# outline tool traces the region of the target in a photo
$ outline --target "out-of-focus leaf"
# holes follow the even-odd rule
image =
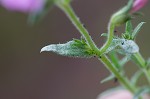
[[[150,64],[150,58],[148,58],[147,62],[146,60],[146,64],[149,68],[150,66],[149,67]]]
[[[111,51],[109,54],[111,60],[114,65],[118,70],[120,67],[119,59],[116,53],[116,51]]]
[[[45,3],[44,8],[37,12],[29,14],[28,23],[32,25],[38,22],[42,19],[43,19],[43,18],[49,11],[53,6],[55,2],[53,1],[55,0],[45,0]]]
[[[46,46],[41,49],[41,52],[46,51],[54,52],[60,55],[74,57],[89,58],[95,55],[91,49],[84,40],[81,40],[75,39],[73,40],[68,42],[64,44],[53,44]]]
[[[131,20],[127,21],[126,24],[125,33],[122,34],[122,37],[125,39],[131,40],[133,29],[132,30],[132,25]]]
[[[42,19],[43,19],[43,18],[49,11],[53,6],[53,5],[57,4],[56,5],[68,4],[73,0],[45,0],[45,4],[43,8],[43,9],[40,10],[40,11],[33,13],[31,13],[29,14],[28,23],[32,25],[38,22]]]
[[[124,58],[119,61],[120,67],[122,68],[130,59],[130,57],[126,56]]]
[[[130,34],[131,33],[133,32],[133,28],[132,25],[131,20],[130,20],[126,22],[126,28],[125,32]]]
[[[139,71],[138,71],[133,75],[131,79],[131,83],[134,85],[136,85],[139,79],[143,73],[140,69]]]
[[[101,36],[107,37],[108,35],[108,33],[102,33]]]
[[[110,75],[104,79],[100,81],[102,82],[100,83],[104,83],[112,80],[115,79],[115,76],[112,74]]]
[[[63,8],[63,6],[67,5],[73,0],[54,0],[56,5],[61,8]]]
[[[63,3],[68,4],[73,0],[61,0]]]
[[[148,86],[146,86],[142,88],[136,92],[133,99],[140,99],[141,96],[147,93],[150,93],[150,87]]]
[[[134,12],[133,15],[138,16],[144,16],[144,13],[140,12]]]
[[[138,24],[138,25],[134,30],[132,34],[132,39],[135,39],[137,35],[141,29],[142,27],[145,22],[142,22]]]

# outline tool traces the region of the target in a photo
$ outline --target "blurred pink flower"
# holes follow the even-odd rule
[[[45,3],[45,0],[0,0],[0,5],[1,5],[7,9],[13,11],[18,11],[28,13],[37,12],[41,10],[42,10],[43,7]]]
[[[133,5],[132,12],[135,12],[139,10],[143,7],[145,6],[148,1],[149,0],[135,0]]]
[[[107,94],[98,96],[98,98],[96,99],[133,99],[133,94],[126,90],[117,90],[112,92],[111,92]],[[144,95],[143,99],[150,99],[150,97],[148,95]]]
[[[118,90],[120,91],[116,91],[108,94],[107,95],[98,97],[98,99],[133,99],[133,95],[129,92],[125,90]]]

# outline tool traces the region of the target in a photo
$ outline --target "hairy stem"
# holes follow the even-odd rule
[[[64,5],[59,5],[59,6],[64,12],[66,14],[73,24],[85,39],[91,48],[92,49],[97,53],[99,53],[99,50],[96,46],[94,42],[88,32],[80,21],[79,18],[78,18],[70,5],[68,5],[62,4]]]
[[[113,65],[109,59],[108,59],[106,55],[104,55],[100,57],[99,60],[105,65],[108,70],[114,74],[122,85],[131,92],[134,93],[136,92],[136,90],[135,86],[131,85],[131,84],[127,78],[120,74],[116,68],[115,69],[115,65],[114,67]]]
[[[106,43],[104,44],[100,50],[100,54],[103,54],[107,49],[110,45],[113,39],[115,26],[112,22],[111,24],[111,20],[108,26],[108,35]]]
[[[101,60],[109,71],[113,73],[118,79],[123,86],[130,91],[130,92],[135,93],[136,89],[135,87],[131,85],[128,79],[119,73],[115,67],[105,55],[99,56],[104,52],[105,52],[111,43],[113,38],[113,34],[115,26],[114,24],[109,24],[109,35],[106,43],[101,50],[99,50],[93,41],[87,30],[85,29],[83,25],[80,21],[79,19],[74,12],[71,6],[70,5],[66,5],[62,4],[63,5],[58,5],[60,9],[62,9],[64,12],[66,14],[73,24],[78,30],[85,39],[91,48],[95,52],[98,57],[100,57],[99,60]]]

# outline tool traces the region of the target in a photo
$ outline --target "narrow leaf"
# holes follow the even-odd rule
[[[72,0],[62,0],[65,4],[69,4]]]
[[[29,24],[32,25],[38,22],[42,19],[43,19],[43,18],[49,11],[53,6],[54,4],[54,0],[45,0],[45,5],[43,9],[41,11],[29,14],[28,21]]]
[[[120,67],[122,68],[130,59],[130,57],[126,56],[124,58],[119,61]]]
[[[132,39],[135,39],[137,35],[141,29],[141,28],[145,22],[142,22],[138,24],[138,25],[134,30],[132,34]]]
[[[110,75],[101,81],[101,83],[104,83],[112,80],[115,79],[115,76],[112,74]]]
[[[148,86],[146,86],[142,88],[136,92],[133,99],[138,99],[143,95],[147,93],[150,93],[150,87]]]
[[[136,72],[131,79],[131,83],[134,85],[136,85],[140,77],[142,76],[143,72],[140,70]]]
[[[132,24],[130,19],[129,21],[126,22],[126,28],[125,32],[129,34],[131,34],[133,30]]]
[[[138,16],[144,16],[144,13],[140,12],[134,12],[133,15]]]
[[[150,58],[148,58],[147,62],[146,60],[146,64],[149,68],[150,62]]]
[[[45,51],[49,51],[54,52],[60,55],[73,57],[77,57],[88,58],[94,56],[93,49],[92,51],[86,43],[85,41],[84,43],[82,39],[82,41],[75,39],[75,40],[67,42],[68,43],[62,44],[53,44],[46,46],[41,49],[41,52]]]
[[[116,68],[119,69],[120,67],[119,59],[116,52],[115,51],[111,51],[109,54],[111,60]]]
[[[137,58],[134,54],[130,56],[132,57],[131,58],[134,63],[141,67],[141,63],[137,60]]]
[[[108,35],[108,33],[102,33],[101,36],[103,36],[107,37]]]

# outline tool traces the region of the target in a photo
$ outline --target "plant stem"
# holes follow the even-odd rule
[[[108,70],[114,74],[123,86],[131,92],[134,93],[136,92],[136,90],[135,86],[131,85],[128,79],[119,73],[117,69],[116,69],[114,65],[113,67],[113,65],[109,59],[108,59],[106,55],[104,55],[102,56],[98,59],[102,61],[101,62],[105,65]]]
[[[108,39],[106,43],[103,47],[101,51],[99,50],[93,41],[87,30],[85,29],[83,25],[80,21],[79,19],[74,12],[71,6],[69,5],[62,4],[57,6],[60,6],[58,7],[62,9],[71,21],[73,24],[78,30],[85,39],[91,48],[92,49],[93,49],[97,56],[101,56],[100,55],[101,52],[105,52],[105,51],[109,46],[113,38],[113,34],[115,26],[113,25],[115,24],[110,24],[109,34]],[[110,71],[115,75],[123,86],[127,89],[133,93],[135,93],[136,89],[135,87],[131,85],[128,79],[119,73],[115,67],[105,55],[102,55],[101,58],[98,59],[101,60],[108,69]]]
[[[150,83],[150,74],[146,67],[146,62],[140,53],[136,53],[132,56],[136,59],[136,63],[137,61],[138,63],[140,66],[140,67],[144,73],[149,83]]]
[[[80,21],[78,17],[76,15],[71,6],[67,4],[68,5],[64,4],[60,4],[62,5],[58,5],[64,12],[66,14],[73,24],[85,39],[91,48],[97,53],[99,53],[99,50],[92,39],[88,32]]]
[[[100,50],[100,54],[103,54],[107,49],[110,45],[113,39],[115,26],[112,22],[111,24],[111,20],[108,26],[108,35],[106,43],[104,44]]]
[[[144,59],[141,55],[140,53],[136,53],[133,55],[134,57],[138,62],[138,64],[142,67],[140,68],[145,68],[146,63]]]

